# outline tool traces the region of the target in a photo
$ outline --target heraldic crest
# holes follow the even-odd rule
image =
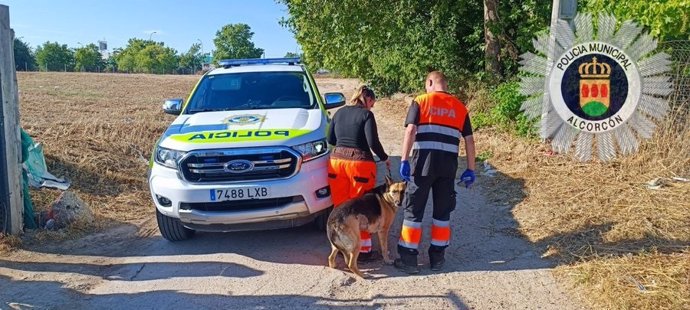
[[[624,21],[617,30],[615,16],[599,14],[596,32],[591,14],[578,14],[574,20],[575,32],[565,20],[559,20],[551,35],[545,33],[532,41],[536,53],[527,52],[521,56],[521,93],[527,97],[521,108],[529,118],[540,118],[540,136],[544,139],[551,139],[552,148],[559,153],[570,153],[574,147],[575,157],[583,161],[591,160],[594,148],[603,162],[616,158],[617,154],[626,155],[636,152],[641,139],[651,138],[657,122],[663,120],[669,108],[666,98],[672,91],[670,79],[666,74],[670,69],[670,56],[665,53],[656,53],[657,41],[643,31],[642,27],[631,21]]]

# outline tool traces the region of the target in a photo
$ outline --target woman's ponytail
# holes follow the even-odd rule
[[[365,85],[366,86],[362,86],[357,89],[352,97],[349,102],[348,105],[353,106],[362,106],[362,107],[366,106],[365,102],[365,98],[376,99],[374,92],[369,87]]]

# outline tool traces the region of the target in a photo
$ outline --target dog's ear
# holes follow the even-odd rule
[[[390,176],[386,175],[385,178],[386,183],[387,187],[390,187],[393,183],[393,181]]]

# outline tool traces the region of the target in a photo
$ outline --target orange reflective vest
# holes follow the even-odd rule
[[[442,92],[433,92],[416,97],[415,101],[419,106],[419,120],[416,137],[413,149],[418,150],[435,150],[449,152],[456,154],[459,152],[459,144],[464,123],[468,113],[467,109],[461,101],[448,93]]]

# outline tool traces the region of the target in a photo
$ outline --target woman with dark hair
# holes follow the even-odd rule
[[[331,189],[333,203],[336,208],[344,201],[362,196],[368,191],[374,188],[376,181],[376,164],[371,150],[390,168],[390,162],[379,140],[375,118],[370,109],[374,106],[376,99],[374,92],[366,86],[361,86],[355,93],[347,105],[336,112],[332,119],[328,139],[328,143],[335,146],[331,154],[328,170],[329,184]],[[377,259],[381,256],[371,251],[372,247],[371,237],[369,233],[361,230],[361,246],[358,261],[368,261]]]

